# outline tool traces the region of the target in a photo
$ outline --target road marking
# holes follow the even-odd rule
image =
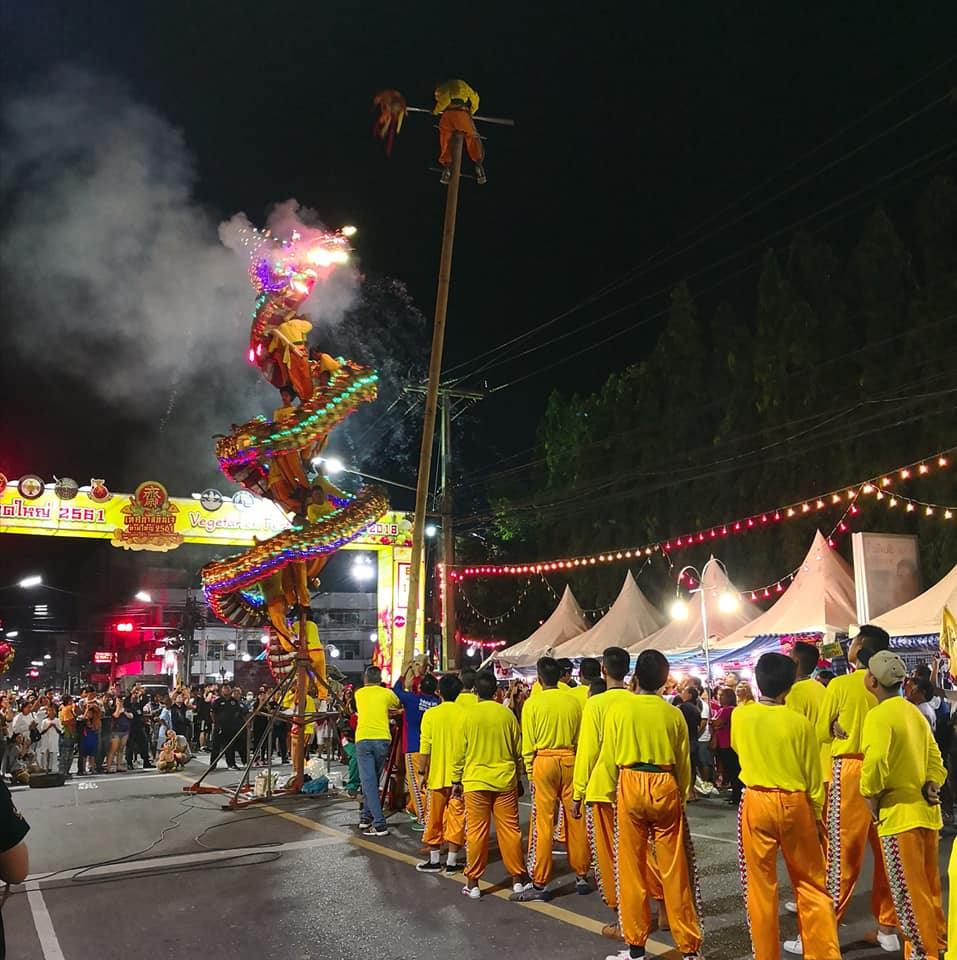
[[[145,859],[132,859],[91,868],[69,868],[53,874],[41,874],[26,879],[28,885],[68,881],[78,876],[94,879],[120,874],[124,875],[205,863],[210,863],[258,854],[265,854],[336,845],[344,842],[342,837],[324,837],[283,843],[267,844],[251,847],[223,848],[206,852]]]
[[[414,866],[419,862],[415,857],[382,845],[270,805],[263,805],[262,809],[313,831],[339,838],[352,845],[409,865]],[[524,902],[517,905],[600,936],[603,923],[581,915],[548,902]],[[650,940],[646,945],[646,955],[664,960],[673,960],[679,956],[675,948]],[[491,895],[508,901],[511,894],[511,888],[479,881],[484,896]],[[461,885],[462,881],[458,878],[438,875],[442,878]]]
[[[27,883],[27,895],[32,917],[41,948],[44,960],[65,960],[59,941],[54,930],[51,918],[38,885]]]
[[[698,839],[702,839],[737,845],[737,839],[732,839],[691,832],[691,837]]]

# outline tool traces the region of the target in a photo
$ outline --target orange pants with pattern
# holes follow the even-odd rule
[[[597,886],[604,903],[613,910],[617,909],[618,902],[615,886],[615,853],[616,807],[614,803],[597,801],[586,805],[585,813],[586,825],[592,856],[592,864]],[[646,865],[646,877],[649,896],[654,900],[663,901],[660,873],[654,851],[650,850]]]
[[[459,848],[465,846],[465,804],[463,799],[452,797],[452,787],[428,790],[425,803],[425,830],[423,834],[423,845],[432,848],[438,848],[445,844]]]
[[[782,853],[794,891],[805,960],[841,960],[834,906],[826,888],[826,865],[813,808],[806,793],[773,789],[746,787],[739,810],[739,856],[742,884],[755,960],[780,960],[779,906],[777,872],[778,851]]]
[[[619,923],[623,937],[630,946],[644,946],[652,931],[650,902],[651,894],[647,867],[653,843],[661,880],[663,897],[674,940],[681,953],[696,953],[701,946],[702,936],[696,901],[697,880],[692,847],[677,782],[671,772],[650,772],[625,768],[620,771],[617,801],[618,838],[615,854]]]

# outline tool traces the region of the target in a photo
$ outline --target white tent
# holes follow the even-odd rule
[[[714,650],[730,650],[743,646],[752,638],[759,636],[820,633],[833,637],[835,633],[846,633],[856,614],[855,584],[851,568],[835,550],[829,547],[823,535],[818,531],[806,556],[793,581],[770,609],[760,614],[752,621],[714,644]]]
[[[564,642],[555,652],[554,656],[571,658],[590,657],[599,657],[606,648],[613,646],[628,647],[658,630],[664,621],[663,617],[644,595],[629,570],[619,594],[613,605],[603,618],[590,630]]]
[[[943,611],[945,607],[957,617],[957,564],[939,582],[912,600],[875,618],[872,622],[886,630],[892,637],[925,636],[940,636]]]
[[[557,646],[589,629],[589,624],[570,587],[566,586],[564,593],[559,603],[551,615],[530,637],[512,646],[497,652],[493,655],[493,661],[505,667],[533,667],[540,657],[552,654]]]
[[[722,564],[712,557],[705,565],[702,571],[702,582],[699,586],[703,590],[709,645],[728,636],[756,618],[758,612],[749,601],[739,601],[734,610],[725,612],[720,609],[720,598],[726,592],[740,598],[740,592],[731,582]],[[672,620],[659,630],[627,648],[633,656],[647,649],[654,649],[666,654],[689,653],[703,646],[704,630],[702,621],[701,594],[696,592],[687,602],[687,618],[680,620]]]

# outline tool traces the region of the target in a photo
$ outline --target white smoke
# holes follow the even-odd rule
[[[4,297],[14,319],[5,342],[38,375],[63,371],[129,412],[164,429],[171,420],[176,434],[197,438],[195,451],[176,450],[177,459],[204,451],[204,467],[213,460],[209,435],[274,406],[275,392],[263,385],[245,359],[254,292],[247,278],[248,256],[228,248],[229,226],[220,240],[215,216],[194,199],[196,172],[182,133],[151,108],[135,100],[120,84],[74,67],[60,70],[40,85],[3,102],[0,200],[4,214],[0,251]],[[319,307],[309,304],[314,324],[336,323],[355,297],[357,280],[353,270],[343,270],[324,286]],[[289,201],[274,208],[268,225],[275,231],[318,227],[314,214]],[[180,414],[178,394],[191,399]],[[177,416],[193,418],[175,429]]]

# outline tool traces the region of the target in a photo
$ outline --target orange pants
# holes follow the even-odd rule
[[[606,802],[593,802],[585,806],[585,821],[592,857],[592,865],[597,885],[604,903],[613,910],[617,910],[617,895],[615,887],[615,833],[617,828],[615,803]],[[660,873],[652,842],[649,846],[649,855],[646,863],[647,873],[646,878],[649,895],[653,900],[663,901]]]
[[[866,845],[870,844],[874,860],[874,871],[871,899],[872,912],[880,924],[890,927],[898,926],[884,865],[880,843],[867,805],[860,791],[862,759],[853,755],[834,758],[826,818],[827,836],[827,889],[834,903],[838,925],[842,922],[849,906],[856,882],[862,869]]]
[[[484,158],[484,150],[470,113],[464,106],[459,107],[452,105],[442,113],[439,123],[440,155],[439,160],[440,165],[447,166],[452,163],[452,138],[455,132],[461,132],[464,136],[465,146],[469,156],[474,163],[480,163]]]
[[[777,855],[780,848],[793,886],[805,960],[840,960],[841,955],[833,903],[826,889],[826,868],[824,852],[819,840],[814,812],[806,793],[781,790],[747,787],[739,808],[738,835],[741,880],[755,960],[780,960],[779,910],[777,873]]]
[[[429,790],[426,795],[425,806],[425,823],[426,827],[423,837],[423,844],[434,849],[440,847],[445,843],[451,847],[462,848],[465,844],[465,805],[463,800],[451,797],[452,787]]]
[[[946,921],[942,908],[942,896],[939,866],[939,837],[937,831],[926,828],[916,828],[896,835],[881,837],[881,844],[901,933],[905,941],[904,954],[905,960],[934,960],[946,946]]]
[[[665,905],[673,937],[680,953],[698,952],[702,939],[697,904],[698,883],[692,844],[677,783],[672,773],[621,769],[617,800],[618,835],[615,854],[619,923],[623,937],[630,946],[644,946],[652,931],[647,865],[650,843],[654,844],[660,871]]]
[[[555,815],[555,823],[553,836],[553,840],[558,843],[563,844],[567,843],[567,835],[566,831],[564,809],[560,799],[556,802]]]
[[[488,863],[489,843],[491,822],[494,818],[497,841],[503,864],[511,877],[523,876],[525,872],[519,822],[517,786],[509,790],[501,792],[488,790],[470,791],[465,794],[467,849],[467,864],[464,872],[467,879],[476,881],[483,875]]]
[[[949,888],[949,904],[947,918],[947,936],[949,947],[946,954],[945,960],[957,960],[957,844],[953,844],[948,868]]]
[[[552,852],[553,833],[555,828],[555,806],[558,802],[564,814],[569,865],[578,877],[586,876],[591,864],[591,860],[585,823],[582,819],[575,819],[570,816],[573,790],[574,751],[568,750],[541,750],[537,752],[532,765],[532,774],[530,779],[532,806],[528,848],[527,870],[534,883],[540,887],[546,886],[551,877],[553,861]]]
[[[416,818],[420,824],[425,824],[425,798],[423,789],[417,774],[419,766],[420,754],[416,753],[406,753],[406,785],[408,797],[406,806],[406,810]]]

